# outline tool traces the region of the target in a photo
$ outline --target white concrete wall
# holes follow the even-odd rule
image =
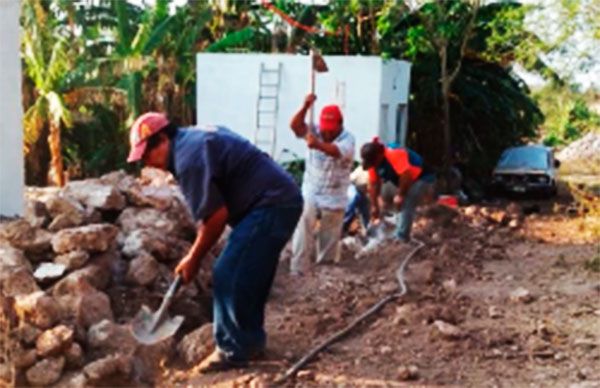
[[[271,54],[197,54],[197,123],[224,124],[252,141],[254,137],[260,68],[261,63],[265,63],[268,68],[276,68],[279,62],[283,63],[279,99],[279,112],[277,126],[277,151],[274,158],[280,159],[282,149],[287,148],[303,157],[306,149],[303,141],[296,139],[289,127],[289,122],[293,114],[299,109],[305,96],[310,91],[310,57],[303,55]],[[326,104],[335,103],[340,105],[344,114],[345,126],[357,139],[357,158],[360,145],[379,134],[381,129],[380,106],[382,95],[381,89],[383,72],[381,57],[324,56],[329,72],[316,74],[316,90],[317,98],[315,117],[317,122],[320,109]],[[404,71],[408,74],[410,67],[403,63]],[[408,95],[408,85],[402,97]]]
[[[396,141],[405,144],[408,122],[408,109],[410,82],[410,75],[411,63],[404,61],[390,60],[383,62],[381,82],[381,104],[389,107],[387,117],[381,119],[386,121],[389,130],[386,134],[382,127],[380,134],[381,138],[387,142]],[[402,105],[402,109],[398,108]]]
[[[22,122],[21,76],[19,49],[20,45],[19,32],[20,0],[0,0],[0,58],[3,58],[0,62],[0,215],[7,216],[21,215],[23,211],[23,194],[24,182]]]

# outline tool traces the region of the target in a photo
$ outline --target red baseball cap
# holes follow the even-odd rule
[[[340,129],[343,121],[342,113],[338,105],[327,105],[321,110],[319,128],[323,131],[335,131]]]
[[[137,118],[131,128],[130,133],[130,152],[126,162],[136,162],[142,158],[147,146],[147,139],[169,124],[169,121],[164,114],[156,112],[148,112]]]

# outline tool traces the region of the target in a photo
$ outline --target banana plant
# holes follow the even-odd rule
[[[40,135],[44,132],[44,128],[48,128],[48,144],[51,158],[50,165],[50,177],[53,184],[60,186],[65,185],[61,141],[61,125],[72,126],[71,115],[64,102],[62,89],[64,80],[69,71],[71,65],[68,53],[68,46],[66,37],[62,35],[52,14],[48,12],[41,0],[24,0],[23,5],[23,20],[22,53],[26,73],[36,89],[35,100],[25,113],[24,118],[25,152],[38,140]]]
[[[112,1],[110,4],[118,22],[114,29],[114,52],[110,55],[109,59],[119,64],[114,68],[117,73],[122,76],[120,85],[127,93],[130,112],[129,122],[142,112],[142,91],[144,74],[156,63],[152,55],[160,46],[169,32],[169,28],[173,18],[168,12],[169,0],[157,0],[152,7],[141,9],[125,1]]]

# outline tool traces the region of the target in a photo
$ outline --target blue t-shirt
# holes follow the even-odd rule
[[[235,226],[251,209],[293,203],[302,204],[302,198],[299,189],[289,174],[285,171],[266,154],[258,149],[245,139],[225,127],[213,126],[197,126],[199,127],[180,128],[173,139],[170,154],[170,169],[176,178],[196,221],[203,220],[225,205],[229,213],[229,223]]]

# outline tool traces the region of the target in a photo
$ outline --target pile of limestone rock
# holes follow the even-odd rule
[[[151,346],[141,346],[131,335],[129,323],[142,304],[156,309],[171,279],[173,267],[186,252],[195,234],[194,224],[180,193],[168,175],[145,169],[138,179],[121,171],[95,179],[71,182],[62,189],[29,189],[25,218],[0,223],[0,293],[4,315],[3,349],[0,353],[0,379],[16,381],[17,385],[56,386],[120,385],[135,382],[152,382],[156,377],[162,360],[177,348],[185,361],[193,362],[204,352],[193,341],[207,341],[207,329],[197,327],[209,320],[209,297],[202,273],[197,280],[180,291],[172,310],[185,314],[188,336],[181,341],[172,338]]]
[[[566,174],[600,174],[600,132],[590,132],[581,138],[573,142],[557,154],[557,158],[561,161],[561,173]]]

